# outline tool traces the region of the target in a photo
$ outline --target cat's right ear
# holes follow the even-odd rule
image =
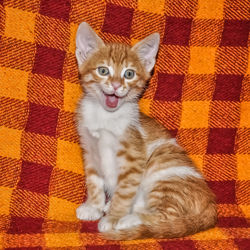
[[[76,35],[76,56],[78,64],[78,67],[86,60],[88,56],[98,49],[99,47],[104,46],[104,42],[102,40],[95,32],[86,22],[82,22],[79,26]]]

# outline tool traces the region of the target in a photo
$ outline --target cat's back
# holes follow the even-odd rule
[[[167,129],[162,125],[158,123],[158,122],[142,113],[140,113],[139,119],[140,125],[143,131],[146,142],[149,143],[154,141],[160,139],[168,140],[173,139],[175,140],[171,135]]]

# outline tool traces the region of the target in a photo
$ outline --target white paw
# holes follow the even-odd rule
[[[103,232],[110,231],[112,228],[112,221],[109,221],[111,220],[107,217],[109,216],[104,216],[99,222],[98,224],[98,228],[99,232]]]
[[[118,222],[115,227],[116,230],[122,230],[126,229],[142,224],[142,222],[140,218],[135,214],[129,214],[121,218]]]
[[[108,212],[110,207],[111,201],[108,201],[105,205],[103,211],[105,213],[107,213]]]
[[[97,220],[102,217],[103,213],[97,208],[87,204],[83,203],[76,209],[76,215],[78,219],[83,220],[88,220],[92,221]]]

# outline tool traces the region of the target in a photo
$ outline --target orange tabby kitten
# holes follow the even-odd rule
[[[158,33],[152,34],[132,47],[120,44],[105,44],[90,27],[87,23],[81,23],[78,29],[76,39],[76,54],[81,80],[86,95],[81,99],[78,111],[78,130],[84,151],[86,179],[88,194],[87,201],[77,208],[77,217],[82,220],[95,220],[100,219],[98,226],[99,231],[108,239],[123,240],[135,239],[147,237],[166,238],[180,237],[198,232],[214,226],[217,218],[214,197],[201,174],[196,168],[185,152],[161,125],[139,112],[138,99],[142,93],[153,69],[158,50],[160,37]],[[105,205],[105,191],[109,196],[110,200]]]

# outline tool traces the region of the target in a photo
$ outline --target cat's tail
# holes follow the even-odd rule
[[[114,230],[102,233],[103,237],[110,240],[130,240],[146,238],[173,238],[182,237],[196,233],[207,229],[213,227],[216,223],[217,219],[217,215],[215,205],[211,204],[204,212],[196,216],[180,217],[172,219],[168,219],[162,214],[139,214],[144,224],[137,226],[132,227],[124,230]]]

